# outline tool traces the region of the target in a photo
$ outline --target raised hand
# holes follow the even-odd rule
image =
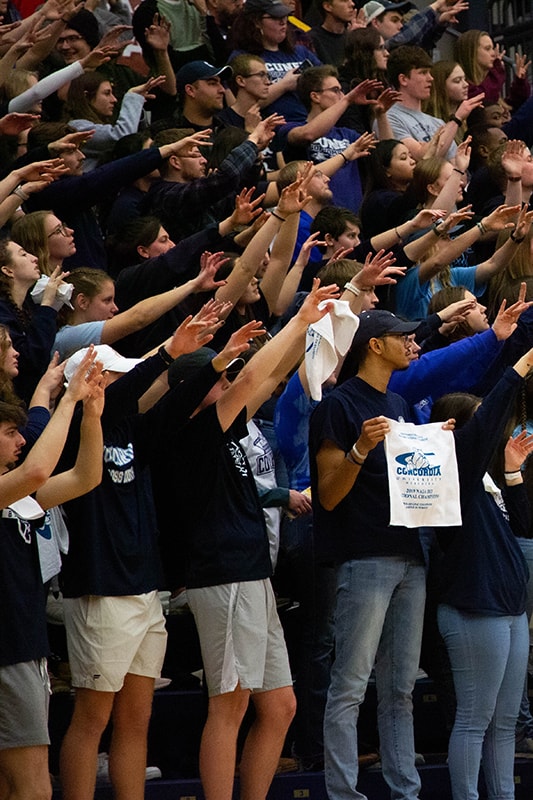
[[[140,94],[146,99],[153,99],[157,96],[151,92],[166,82],[166,77],[162,75],[158,76],[149,78],[144,84],[133,87],[128,90],[130,92]]]
[[[353,284],[363,290],[369,290],[378,285],[385,285],[396,284],[397,280],[392,276],[403,276],[408,268],[395,265],[396,259],[393,254],[382,249],[374,255],[370,253],[366,257],[363,268],[361,271],[350,280]]]
[[[261,322],[254,320],[242,326],[232,334],[225,346],[218,355],[215,368],[219,371],[222,366],[222,370],[234,359],[244,352],[250,349],[252,340],[266,334],[266,330]]]
[[[0,134],[15,136],[31,127],[35,123],[39,121],[40,115],[25,113],[11,112],[0,118]]]
[[[339,294],[339,288],[335,283],[324,287],[320,286],[320,280],[316,278],[313,281],[313,286],[311,291],[307,296],[295,317],[308,325],[318,321],[331,311],[333,307],[330,301],[338,298]],[[326,301],[321,310],[318,306]]]
[[[373,133],[363,133],[356,141],[351,143],[342,153],[345,159],[349,161],[355,160],[361,157],[369,156],[371,152],[375,147],[378,141]]]
[[[518,472],[527,458],[533,450],[533,435],[528,435],[527,431],[523,430],[516,436],[511,436],[507,442],[504,451],[505,472]]]
[[[499,341],[503,341],[509,338],[516,329],[518,320],[521,314],[533,305],[533,302],[529,302],[525,300],[527,287],[525,282],[521,282],[518,298],[516,302],[507,308],[505,298],[502,302],[492,326],[493,331]]]
[[[57,140],[48,144],[48,150],[52,153],[56,153],[58,156],[66,152],[72,152],[82,147],[94,134],[96,130],[88,130],[81,132],[69,133]]]
[[[166,51],[170,42],[170,37],[171,25],[170,21],[158,13],[156,13],[153,18],[151,25],[144,31],[146,42],[151,46],[153,50],[157,50]]]
[[[221,266],[228,262],[230,258],[224,257],[223,251],[212,254],[205,250],[200,259],[200,271],[194,280],[195,286],[194,292],[198,293],[217,290],[215,289],[226,284],[226,280],[215,280],[215,276]]]
[[[235,208],[231,216],[232,227],[236,227],[248,224],[263,213],[261,203],[265,197],[264,193],[252,200],[253,195],[255,191],[255,186],[249,189],[243,188],[235,199]]]
[[[350,104],[365,105],[375,105],[377,101],[374,96],[383,89],[383,84],[381,81],[373,79],[365,79],[347,92],[345,98]]]

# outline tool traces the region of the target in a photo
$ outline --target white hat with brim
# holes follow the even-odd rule
[[[95,347],[96,355],[96,359],[103,364],[103,370],[124,373],[128,372],[144,360],[143,359],[129,358],[124,357],[111,347],[107,345],[98,345]],[[68,383],[74,374],[87,352],[89,348],[84,348],[77,351],[66,361],[64,373],[65,382]]]

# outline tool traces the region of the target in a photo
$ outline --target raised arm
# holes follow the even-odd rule
[[[270,395],[281,379],[292,369],[303,354],[305,342],[305,336],[308,325],[319,320],[329,312],[328,304],[320,311],[318,307],[322,300],[330,300],[337,296],[337,286],[319,287],[319,281],[315,280],[313,288],[297,313],[281,331],[255,353],[236,379],[217,402],[217,413],[222,428],[226,430],[245,406],[250,419],[260,406]]]
[[[64,446],[72,417],[77,401],[83,398],[88,389],[91,371],[95,369],[94,365],[95,355],[91,347],[82,362],[77,373],[78,379],[70,384],[46,427],[20,466],[0,476],[0,507],[4,508],[19,499],[35,492],[42,487],[49,478],[58,461]]]
[[[101,481],[103,465],[103,437],[101,423],[101,416],[104,405],[104,391],[105,379],[99,368],[94,370],[86,383],[91,386],[90,393],[83,398],[83,414],[80,427],[80,438],[77,457],[74,465],[71,469],[53,476],[38,490],[36,498],[43,509],[49,508],[80,496],[95,488]]]

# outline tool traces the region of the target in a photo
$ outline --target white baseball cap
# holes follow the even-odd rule
[[[107,345],[98,345],[94,347],[96,354],[96,359],[102,363],[104,370],[125,373],[134,368],[137,364],[141,363],[144,359],[127,358],[123,356],[111,347]],[[77,369],[87,352],[89,348],[82,348],[69,357],[65,364],[64,377],[67,384]]]

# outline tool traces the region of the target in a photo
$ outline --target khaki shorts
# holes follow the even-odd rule
[[[14,748],[46,745],[50,743],[48,731],[48,713],[50,690],[50,685],[45,658],[43,659],[0,667],[0,750]]]
[[[253,691],[267,691],[293,685],[283,631],[277,612],[275,599],[270,580],[242,582],[195,589],[187,589],[188,603],[194,615],[200,641],[205,677],[210,697],[231,692],[240,684],[241,688]]]
[[[127,673],[154,678],[160,676],[166,648],[167,633],[160,600],[157,591],[131,596],[102,597],[89,595],[78,598],[64,598],[64,611],[69,659],[73,686],[101,691],[118,692],[122,687]]]

